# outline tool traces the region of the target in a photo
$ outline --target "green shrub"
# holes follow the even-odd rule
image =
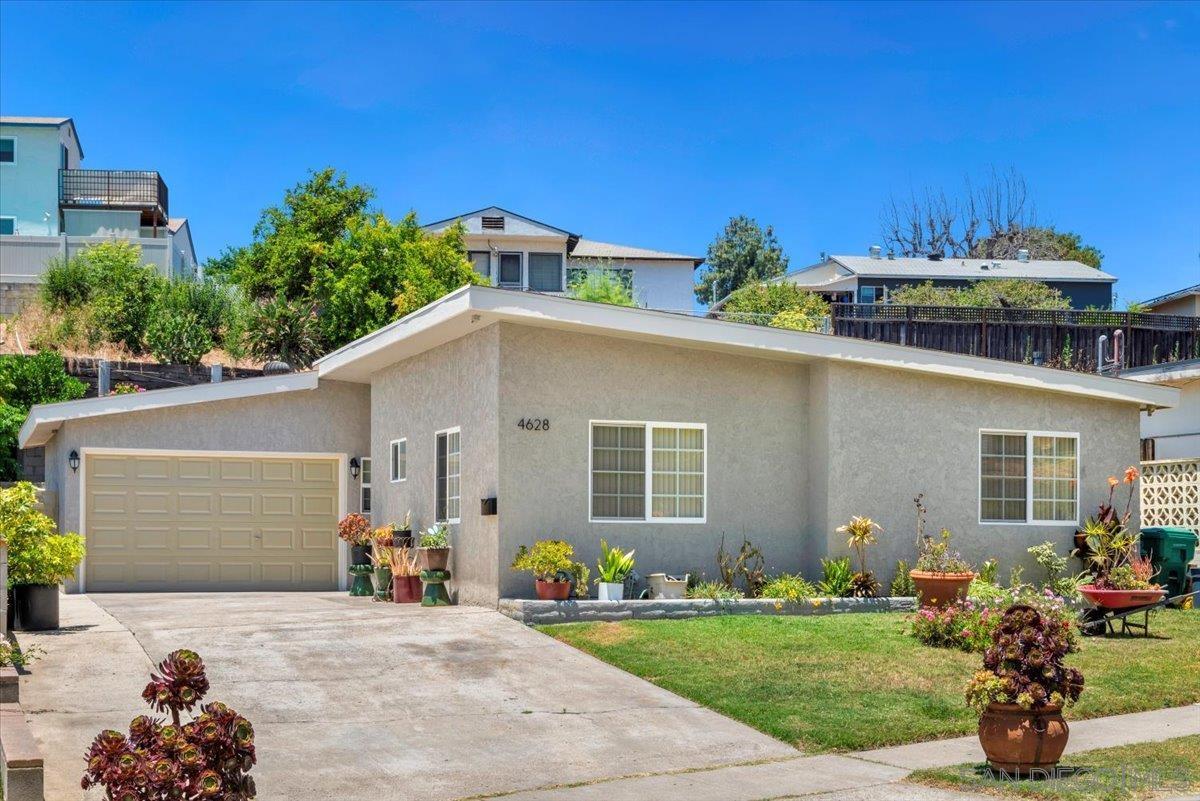
[[[762,597],[767,598],[784,600],[795,603],[816,596],[818,591],[813,585],[799,574],[788,574],[784,573],[771,578],[764,586],[762,592]]]
[[[512,571],[532,573],[536,579],[544,581],[555,581],[560,573],[573,574],[573,547],[567,542],[560,540],[539,540],[531,548],[521,545],[511,565]]]
[[[250,313],[246,325],[245,343],[248,352],[253,356],[264,361],[281,360],[295,367],[308,367],[322,352],[320,331],[316,313],[312,305],[301,301],[290,302],[281,296],[270,301],[258,303]]]
[[[817,586],[822,595],[828,597],[844,597],[849,595],[853,588],[853,572],[849,556],[838,559],[822,559],[823,577]]]
[[[632,307],[636,305],[631,289],[616,270],[598,267],[575,270],[568,286],[568,293],[573,299],[619,306]]]
[[[1070,301],[1062,295],[1060,291],[1038,281],[1009,278],[975,281],[964,287],[937,287],[930,281],[915,285],[905,285],[889,292],[889,301],[894,304],[969,307],[1001,307],[1048,309],[1070,309]]]
[[[204,327],[212,343],[220,343],[234,307],[241,301],[236,288],[219,284],[209,280],[175,280],[167,283],[156,303],[156,313],[193,313],[199,324]]]
[[[906,560],[898,560],[896,564],[894,576],[890,587],[889,594],[894,597],[916,597],[917,593],[915,584],[909,574],[911,569]]]
[[[28,584],[56,585],[73,576],[76,567],[83,559],[85,552],[83,538],[75,533],[59,534],[53,520],[37,509],[38,503],[34,486],[27,482],[20,482],[11,487],[0,490],[0,539],[8,544],[8,586]]]
[[[137,354],[143,352],[145,332],[153,307],[164,292],[167,282],[153,266],[142,264],[140,247],[128,242],[115,241],[97,244],[85,250],[77,258],[84,261],[91,276],[93,291],[92,307],[95,319],[107,341],[121,344]]]
[[[819,296],[788,282],[759,284],[743,287],[732,294],[722,307],[723,319],[735,322],[759,325],[776,325],[797,330],[819,330],[825,317],[830,314],[829,303]]]
[[[19,431],[27,416],[27,410],[0,401],[0,481],[13,481],[22,477],[21,463],[18,457],[19,450],[17,446]]]
[[[743,598],[744,594],[739,590],[725,586],[722,582],[706,581],[695,584],[688,588],[685,594],[686,598],[693,599],[726,600]]]
[[[63,359],[53,352],[43,352],[32,356],[8,355],[0,356],[0,399],[13,406],[27,408],[40,403],[51,403],[82,398],[86,394],[87,385],[67,373]]]
[[[208,331],[198,320],[195,314],[191,312],[170,313],[160,309],[150,322],[145,334],[147,349],[159,362],[177,364],[199,364],[202,357],[214,346]]]
[[[79,306],[89,301],[93,294],[93,287],[92,273],[86,260],[77,257],[65,260],[57,257],[49,262],[43,276],[43,283],[40,290],[42,299],[52,310]]]

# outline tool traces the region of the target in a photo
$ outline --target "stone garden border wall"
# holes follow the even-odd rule
[[[771,599],[743,599],[713,600],[707,599],[603,601],[591,600],[547,601],[528,599],[501,598],[498,604],[498,612],[527,625],[541,625],[576,622],[613,622],[625,620],[659,620],[732,615],[808,616],[846,613],[916,611],[918,599],[911,597],[883,597],[879,598],[815,598],[796,603]]]

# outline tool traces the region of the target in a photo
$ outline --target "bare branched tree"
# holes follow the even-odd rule
[[[1012,241],[1022,231],[1036,226],[1036,216],[1024,178],[1013,168],[1002,174],[993,168],[988,180],[977,189],[967,175],[961,195],[950,199],[943,190],[925,189],[920,197],[911,189],[907,200],[902,201],[893,196],[888,200],[881,215],[881,235],[886,246],[899,256],[925,256],[933,253],[949,257],[988,256],[977,252],[982,244],[997,238]]]

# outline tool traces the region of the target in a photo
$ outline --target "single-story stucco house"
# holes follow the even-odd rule
[[[956,354],[470,285],[325,357],[309,372],[33,407],[19,435],[22,446],[47,446],[47,488],[56,492],[58,522],[85,535],[89,552],[72,590],[330,589],[345,585],[346,549],[333,537],[336,520],[362,503],[361,479],[369,480],[374,523],[399,520],[411,509],[415,528],[443,519],[452,529],[454,587],[461,602],[493,604],[502,596],[532,596],[532,579],[508,569],[517,546],[550,537],[568,539],[585,562],[595,564],[601,539],[637,550],[638,572],[714,572],[714,555],[723,536],[734,550],[745,536],[764,551],[769,571],[797,571],[818,578],[820,557],[847,552],[837,527],[854,515],[870,515],[886,529],[870,565],[886,580],[896,558],[913,556],[915,494],[924,493],[930,531],[948,527],[970,560],[1027,561],[1026,547],[1050,539],[1067,552],[1075,526],[1105,498],[1107,477],[1138,461],[1140,412],[1177,403],[1176,388]],[[354,479],[350,465],[366,458],[372,469]]]

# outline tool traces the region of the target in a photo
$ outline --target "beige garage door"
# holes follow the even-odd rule
[[[337,588],[338,463],[337,459],[260,457],[251,458],[216,455],[86,454],[84,459],[86,536],[85,591],[325,590]]]

